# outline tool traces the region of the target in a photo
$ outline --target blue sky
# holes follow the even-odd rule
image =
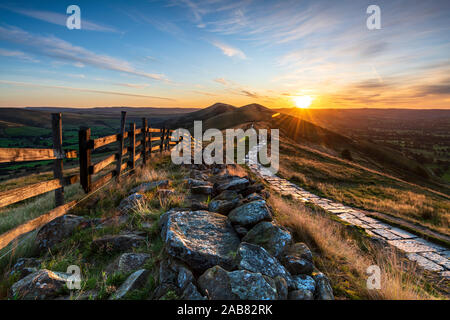
[[[450,3],[446,1],[228,1],[217,0],[207,1],[184,0],[162,1],[3,1],[0,7],[0,106],[45,106],[94,107],[98,106],[205,107],[218,101],[239,105],[255,102],[271,107],[294,107],[296,97],[308,95],[313,99],[312,107],[373,107],[450,108]],[[366,9],[371,3],[381,7],[381,30],[368,30],[366,26]],[[81,8],[81,30],[69,30],[66,26],[66,9],[73,3]]]

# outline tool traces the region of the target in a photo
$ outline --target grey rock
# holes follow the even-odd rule
[[[313,295],[316,289],[316,285],[315,281],[311,276],[305,275],[293,275],[290,282],[288,282],[288,286],[290,290],[310,290]]]
[[[314,298],[314,296],[311,291],[307,290],[295,290],[290,292],[289,291],[288,299],[291,300],[313,300]]]
[[[213,200],[209,203],[208,208],[208,210],[212,212],[216,212],[221,214],[226,215],[239,204],[240,201],[238,197],[230,201],[228,200]]]
[[[261,192],[264,188],[264,187],[262,184],[258,183],[259,184],[254,184],[249,186],[241,191],[241,194],[245,197],[251,194],[257,193]]]
[[[157,188],[161,188],[166,187],[168,186],[169,182],[168,180],[159,180],[161,181],[156,181],[152,182],[144,183],[134,188],[129,192],[132,193],[144,193],[152,191]]]
[[[212,185],[208,182],[203,180],[192,179],[190,178],[186,180],[187,184],[191,187],[201,186],[210,185]]]
[[[313,270],[314,266],[312,260],[312,254],[309,248],[303,243],[297,243],[289,247],[285,252],[284,251],[280,260],[283,264],[289,271],[292,275],[303,274],[311,274]]]
[[[313,277],[316,283],[316,291],[315,296],[317,300],[334,300],[334,297],[332,288],[329,280],[323,273],[319,273],[313,276]]]
[[[110,300],[116,300],[124,298],[126,294],[134,290],[144,287],[148,279],[149,270],[142,269],[135,272],[128,277],[125,281],[110,298]]]
[[[191,210],[195,211],[200,210],[208,210],[208,206],[205,202],[201,202],[195,199],[191,201]]]
[[[286,246],[290,244],[292,240],[291,234],[288,231],[284,230],[270,222],[263,221],[254,226],[245,236],[242,241],[259,245],[266,249],[271,255],[276,257],[279,256]]]
[[[230,212],[228,216],[230,220],[233,224],[238,224],[246,227],[254,225],[262,221],[271,221],[272,217],[268,208],[265,201],[255,201],[245,204],[234,209]]]
[[[215,265],[219,265],[227,269],[233,268],[236,264],[236,253],[240,242],[238,236],[226,217],[219,214],[206,211],[168,211],[161,217],[160,222],[162,226],[161,236],[166,245],[166,250],[170,255],[183,261],[194,270],[201,272]]]
[[[92,225],[89,220],[83,217],[78,216],[74,215],[65,215],[55,219],[42,227],[39,231],[37,235],[35,240],[39,250],[42,252],[52,248],[58,244],[72,235],[76,229],[82,229]]]
[[[172,284],[180,289],[184,289],[189,283],[194,281],[194,277],[192,273],[184,263],[175,259],[169,257],[163,260],[160,264],[159,281],[161,283]]]
[[[253,193],[249,195],[244,199],[249,202],[260,200],[264,200],[264,198],[260,195],[256,193]]]
[[[181,296],[181,299],[186,300],[206,300],[206,297],[202,296],[199,292],[196,286],[191,282],[189,282],[183,292]]]
[[[27,300],[41,300],[54,298],[60,295],[66,284],[69,275],[64,273],[54,272],[46,269],[42,269],[26,276],[22,279],[12,285],[10,295],[11,298],[17,298]]]
[[[237,177],[233,177],[232,179],[227,181],[227,182],[220,184],[217,185],[216,188],[218,192],[221,192],[225,190],[233,190],[240,191],[246,189],[249,184],[249,183],[248,179]]]
[[[238,264],[239,269],[246,270],[253,272],[262,274],[273,278],[277,276],[280,276],[284,278],[289,282],[290,278],[290,274],[281,264],[276,258],[272,256],[262,247],[250,243],[242,242],[239,247],[238,251],[239,265]]]
[[[275,300],[277,297],[277,288],[260,273],[254,273],[244,270],[228,272],[219,266],[214,266],[199,277],[198,281],[200,289],[212,300]]]
[[[191,187],[191,192],[195,194],[199,194],[210,195],[213,193],[213,187],[210,185],[203,185],[201,186],[197,186]]]
[[[93,240],[92,245],[97,251],[110,252],[126,251],[132,248],[135,248],[145,244],[145,238],[136,234],[132,233],[127,233],[129,234],[109,235],[105,236],[98,239]]]
[[[37,271],[38,271],[42,261],[40,259],[32,258],[19,258],[12,268],[10,274],[10,276],[15,276],[19,278],[20,279],[28,275]]]
[[[236,191],[232,190],[226,190],[222,192],[212,199],[215,200],[226,200],[231,201],[237,198],[240,199],[242,199],[242,195],[238,194]]]
[[[282,277],[278,276],[274,278],[275,284],[275,285],[277,289],[278,300],[286,300],[288,297],[288,286],[287,281]]]
[[[121,201],[117,209],[122,213],[127,213],[131,211],[136,209],[139,205],[142,202],[146,199],[145,196],[139,193],[133,193]]]
[[[124,253],[118,258],[117,265],[117,271],[124,273],[128,273],[132,271],[138,270],[140,268],[147,262],[150,257],[150,255],[149,254],[141,253]]]

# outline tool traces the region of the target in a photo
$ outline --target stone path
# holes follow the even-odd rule
[[[450,279],[450,250],[421,238],[404,230],[390,225],[368,216],[362,212],[356,209],[328,199],[322,198],[307,191],[290,182],[275,175],[266,168],[254,160],[260,147],[259,145],[251,149],[246,156],[246,162],[251,170],[260,176],[271,185],[273,189],[284,195],[291,195],[293,198],[303,202],[311,202],[325,210],[334,214],[348,223],[361,227],[370,235],[382,240],[404,252],[409,259],[416,262],[419,266],[426,270],[431,271],[438,272],[443,278]]]

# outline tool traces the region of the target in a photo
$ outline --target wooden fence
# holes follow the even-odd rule
[[[141,128],[136,128],[136,123],[131,123],[127,132],[126,127],[126,112],[122,111],[119,133],[91,140],[91,128],[81,127],[79,131],[79,149],[78,153],[74,150],[62,150],[62,118],[61,113],[52,114],[52,127],[53,149],[15,148],[0,148],[0,163],[6,163],[26,161],[54,160],[53,169],[53,179],[10,190],[0,192],[0,208],[55,190],[55,204],[56,208],[7,232],[0,235],[0,250],[6,246],[17,237],[40,227],[56,218],[65,214],[76,205],[78,201],[64,202],[64,187],[79,182],[86,194],[91,194],[114,178],[118,180],[127,168],[132,172],[136,167],[139,160],[141,165],[146,165],[150,161],[153,151],[162,153],[178,142],[170,141],[173,130],[164,127],[160,129],[149,127],[147,119],[143,118]],[[91,155],[96,149],[114,143],[119,143],[117,152],[96,163],[92,163]],[[63,159],[79,158],[79,174],[64,177]],[[105,172],[115,162],[115,168]],[[128,161],[124,161],[128,155]]]

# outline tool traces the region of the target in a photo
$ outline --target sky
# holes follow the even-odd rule
[[[218,101],[238,106],[255,103],[274,108],[295,106],[296,97],[311,96],[311,108],[409,108],[450,109],[450,1],[376,1],[318,1],[211,0],[85,1],[78,0],[64,1],[7,1],[0,2],[0,107],[48,106],[63,107],[93,107],[116,106],[149,107],[206,107]],[[381,29],[369,30],[366,24],[368,6],[374,4],[380,7]],[[78,5],[81,13],[81,29],[67,29],[67,6]]]

